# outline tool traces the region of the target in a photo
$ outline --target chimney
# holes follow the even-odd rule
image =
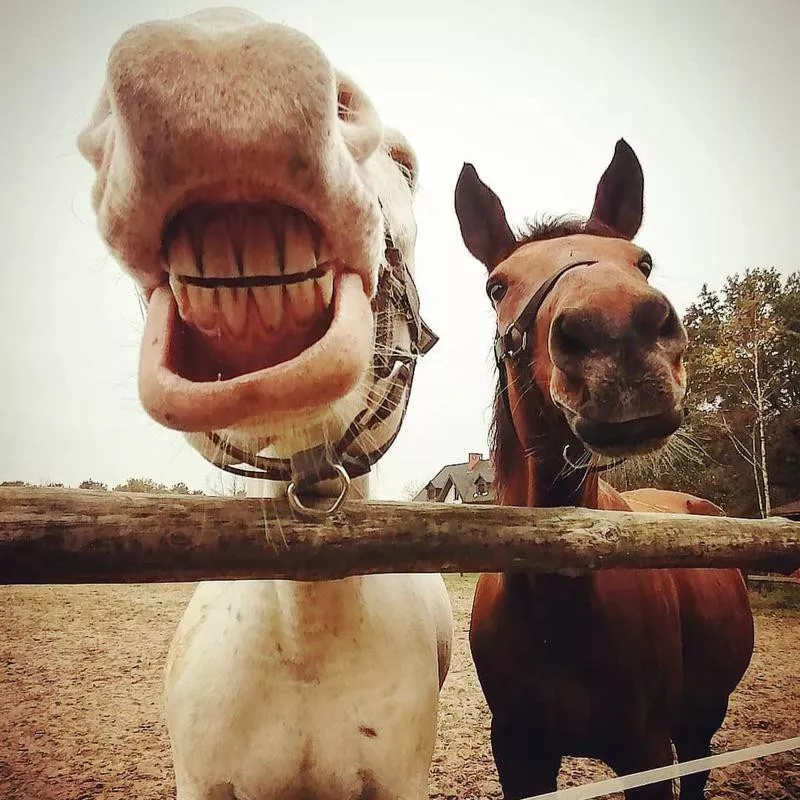
[[[471,472],[477,467],[479,462],[483,459],[482,453],[469,453],[468,458],[468,464],[467,471]]]

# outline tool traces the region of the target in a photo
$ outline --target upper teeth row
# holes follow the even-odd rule
[[[240,337],[257,318],[268,333],[291,322],[304,327],[332,303],[334,271],[328,270],[320,277],[282,286],[215,288],[188,285],[180,281],[178,276],[233,277],[244,275],[282,275],[308,272],[331,261],[324,242],[316,249],[316,238],[306,217],[294,210],[270,207],[251,207],[226,210],[211,217],[206,213],[181,218],[172,228],[166,254],[171,286],[181,318],[206,332],[226,332]]]

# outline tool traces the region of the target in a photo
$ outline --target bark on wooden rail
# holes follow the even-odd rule
[[[748,570],[789,572],[800,564],[800,524],[776,517],[765,520],[599,511],[573,508],[531,509],[412,503],[348,502],[338,514],[321,523],[295,518],[285,501],[60,490],[0,488],[0,583],[125,583],[187,581],[230,578],[289,578],[315,580],[383,572],[464,572],[524,569],[543,571],[584,570],[625,567],[738,567]]]

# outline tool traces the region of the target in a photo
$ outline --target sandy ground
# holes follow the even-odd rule
[[[192,588],[188,585],[147,586],[0,587],[0,800],[88,800],[92,799],[161,800],[174,797],[174,784],[161,708],[161,674],[168,643]],[[469,578],[448,577],[456,620],[456,641],[452,668],[442,695],[438,743],[431,774],[430,790],[432,798],[500,798],[500,792],[489,746],[488,715],[469,655],[466,638],[473,583]],[[759,612],[756,623],[756,651],[749,671],[733,698],[724,728],[714,740],[715,753],[800,735],[800,615]],[[735,766],[712,773],[709,798],[795,800],[800,797],[800,753],[791,753]],[[612,775],[605,767],[584,759],[566,759],[559,784],[566,787]]]

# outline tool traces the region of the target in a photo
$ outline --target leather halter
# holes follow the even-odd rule
[[[219,468],[242,477],[291,482],[294,490],[307,488],[321,481],[343,478],[342,468],[350,479],[365,475],[387,451],[396,438],[404,420],[412,386],[416,361],[437,343],[438,338],[421,317],[419,298],[413,278],[403,257],[387,232],[385,258],[380,270],[377,291],[372,303],[375,330],[372,367],[373,381],[364,407],[356,416],[338,442],[325,442],[312,448],[297,452],[289,458],[270,457],[249,453],[225,441],[215,432],[205,433],[206,437],[214,447],[213,455],[204,454],[205,458]],[[382,444],[370,450],[358,445],[359,437],[369,435],[399,407],[403,410],[397,427]],[[401,346],[396,341],[396,322],[401,320],[409,333],[410,347]]]
[[[582,266],[591,266],[598,263],[596,259],[569,263],[560,268],[540,285],[516,320],[509,324],[503,334],[497,333],[494,345],[495,358],[500,373],[501,391],[511,417],[511,410],[508,404],[507,376],[504,367],[505,360],[518,363],[521,357],[531,353],[531,344],[528,333],[533,326],[543,302],[564,274],[574,268]],[[568,458],[569,443],[562,450],[562,457],[567,464],[575,470],[582,469],[594,473],[605,472],[622,463],[626,459],[620,459],[601,465],[580,467]],[[526,370],[523,394],[527,391],[532,379]]]
[[[533,325],[543,302],[555,286],[559,279],[568,271],[579,266],[588,266],[599,263],[595,260],[570,263],[560,268],[541,285],[530,299],[524,309],[514,322],[510,323],[502,335],[498,333],[495,339],[494,350],[497,363],[500,368],[505,360],[518,361],[521,356],[529,351],[529,343],[528,332]]]

